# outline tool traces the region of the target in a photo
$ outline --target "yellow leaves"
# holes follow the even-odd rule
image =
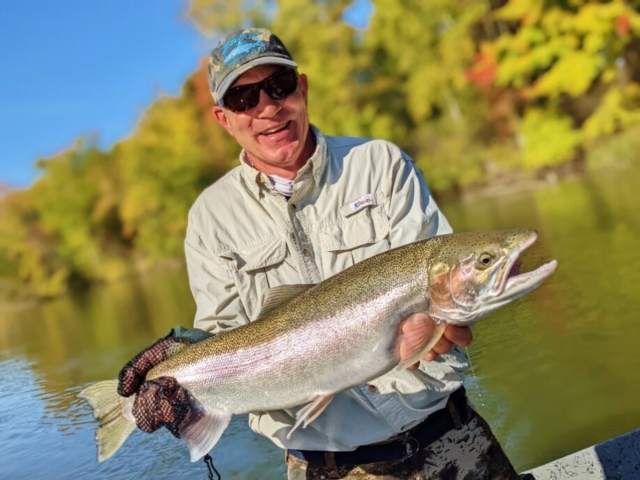
[[[583,128],[587,138],[596,138],[612,134],[618,131],[640,124],[640,85],[634,83],[630,83],[623,86],[612,86],[604,96],[595,112],[586,121]]]
[[[520,20],[521,25],[514,34],[503,35],[495,41],[499,66],[496,80],[499,85],[506,86],[522,87],[528,84],[534,85],[526,90],[533,96],[556,98],[564,93],[575,97],[584,94],[603,73],[611,71],[611,67],[630,39],[628,33],[640,15],[622,0],[604,3],[588,2],[575,2],[575,11],[555,6],[540,10],[541,3],[536,0],[512,0],[504,7],[496,11],[494,16],[498,19]],[[526,13],[529,8],[536,14]]]
[[[580,8],[575,16],[574,25],[576,31],[583,34],[592,34],[607,35],[613,32],[615,25],[615,18],[626,13],[631,13],[631,9],[623,1],[613,1],[602,3],[589,3]]]
[[[634,35],[640,35],[640,15],[636,11],[633,15],[629,14],[626,15],[627,18],[629,18],[629,22],[631,30],[636,34]]]
[[[283,39],[309,79],[309,105],[312,122],[328,134],[371,136],[392,140],[415,156],[434,190],[485,182],[497,171],[548,167],[570,159],[583,143],[640,124],[640,91],[635,43],[640,35],[640,14],[631,0],[598,1],[592,0],[511,0],[494,11],[490,0],[373,0],[374,12],[368,28],[358,31],[340,19],[353,0],[188,0],[189,15],[203,31],[216,37],[236,28],[255,25],[269,27]],[[203,67],[188,79],[179,98],[161,97],[148,109],[132,134],[107,153],[78,144],[52,159],[40,162],[44,178],[23,196],[0,201],[0,255],[11,254],[11,268],[0,272],[0,277],[9,273],[46,296],[65,289],[70,276],[99,280],[114,278],[126,272],[128,267],[182,256],[182,242],[188,209],[200,190],[236,164],[239,148],[210,115],[211,100]],[[521,152],[513,151],[521,139]]]
[[[540,19],[544,6],[544,0],[509,0],[507,4],[496,11],[495,16],[498,19],[514,21],[521,21],[523,26],[535,24]]]
[[[63,263],[51,244],[51,239],[43,231],[38,224],[37,212],[33,205],[28,191],[18,191],[4,198],[0,204],[0,250],[1,262],[7,262],[11,268],[2,272],[3,276],[10,272],[12,283],[18,283],[28,286],[31,295],[46,297],[51,297],[65,292],[67,288],[67,280],[71,270]]]
[[[555,165],[571,159],[574,154],[574,150],[582,140],[582,133],[572,128],[572,121],[570,117],[557,114],[551,111],[536,109],[531,109],[526,113],[521,125],[521,132],[524,139],[523,146],[523,162],[525,167],[532,169]]]
[[[498,60],[498,70],[496,78],[497,83],[503,86],[512,85],[519,87],[528,82],[528,78],[538,70],[546,68],[553,60],[557,54],[554,44],[544,44],[546,37],[541,29],[534,27],[524,27],[515,37],[503,36],[496,43],[496,56]],[[536,46],[542,43],[542,47]]]
[[[551,7],[541,19],[541,27],[551,36],[561,35],[574,30],[573,25],[574,21],[574,17],[572,13],[566,11],[556,7]]]
[[[548,96],[553,98],[565,93],[574,96],[578,96],[584,93],[589,87],[600,71],[602,60],[599,58],[580,51],[576,51],[565,55],[558,60],[549,71],[544,75],[534,84],[533,93],[538,96]]]

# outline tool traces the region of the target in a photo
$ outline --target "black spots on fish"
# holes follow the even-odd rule
[[[192,398],[190,393],[179,384],[174,377],[160,377],[143,383],[136,396],[132,412],[138,427],[147,433],[151,433],[162,427],[166,427],[176,438],[180,438],[179,428],[191,409]]]
[[[501,246],[509,248],[537,237],[537,232],[532,229],[511,229],[509,230],[494,230],[478,231],[456,232],[438,237],[442,241],[440,249],[443,253],[452,254],[456,253],[463,249],[473,249],[477,250],[493,246]]]

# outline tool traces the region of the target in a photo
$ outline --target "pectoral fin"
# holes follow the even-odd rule
[[[214,412],[205,409],[199,405],[199,409],[190,412],[188,416],[180,427],[180,437],[186,442],[190,452],[190,458],[192,462],[197,461],[209,452],[216,444],[231,421],[232,415]]]
[[[288,433],[287,438],[290,438],[291,435],[301,424],[304,429],[319,416],[333,399],[334,395],[325,396],[319,395],[314,398],[314,400],[299,410],[296,415],[296,422],[290,432]]]
[[[429,316],[425,314],[414,314],[401,324],[398,345],[398,351],[400,359],[399,368],[407,368],[422,359],[435,345],[441,337],[446,327],[446,323],[434,320]]]

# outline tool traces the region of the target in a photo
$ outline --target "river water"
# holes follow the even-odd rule
[[[582,179],[512,194],[441,205],[456,230],[527,227],[539,230],[540,240],[525,255],[524,270],[555,257],[560,263],[555,276],[535,292],[478,324],[469,352],[473,365],[466,384],[471,398],[491,425],[519,471],[534,467],[640,426],[640,347],[640,169],[630,167],[600,171]],[[91,382],[114,377],[128,359],[178,324],[189,326],[194,310],[184,270],[178,269],[127,280],[34,307],[0,313],[0,478],[38,478],[61,479],[208,478],[204,462],[190,463],[186,446],[165,431],[149,435],[136,431],[112,459],[98,465],[93,437],[95,425],[87,406],[77,398],[78,391]],[[212,453],[215,465],[225,479],[284,479],[283,452],[247,428],[245,416],[236,417]]]

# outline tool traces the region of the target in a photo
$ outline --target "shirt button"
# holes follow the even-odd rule
[[[291,203],[293,204],[290,204],[290,206],[291,210],[296,210],[296,208],[297,208],[295,204]]]
[[[305,248],[305,249],[302,250],[302,254],[307,257],[311,255],[310,254],[309,250]]]
[[[369,392],[373,393],[377,392],[377,390],[376,386],[372,385],[368,385],[368,387],[367,387]]]

